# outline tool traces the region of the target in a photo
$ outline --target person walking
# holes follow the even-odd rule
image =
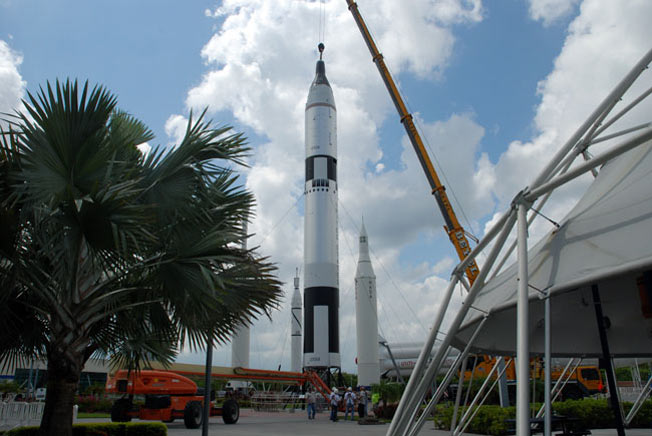
[[[338,389],[334,387],[333,388],[329,398],[330,400],[331,411],[330,420],[334,422],[338,420],[337,414],[338,410],[338,406],[341,398],[340,397],[338,393]]]
[[[361,386],[359,390],[358,397],[359,404],[358,406],[358,410],[359,418],[363,418],[367,416],[368,412],[367,410],[369,398],[364,386]]]
[[[351,420],[354,420],[354,412],[355,408],[356,396],[354,392],[352,391],[352,387],[348,387],[346,392],[344,396],[345,406],[345,421],[348,417],[349,411],[351,412]]]
[[[308,419],[314,419],[315,417],[315,412],[316,394],[313,389],[309,389],[306,395],[307,411],[308,415]]]

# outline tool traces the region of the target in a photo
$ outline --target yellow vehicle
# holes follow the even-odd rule
[[[376,65],[399,114],[400,120],[404,127],[424,171],[432,192],[445,221],[445,229],[460,259],[463,260],[471,251],[466,232],[459,222],[446,193],[445,188],[441,182],[428,155],[420,135],[413,121],[413,117],[408,111],[401,95],[384,61],[383,56],[379,51],[369,31],[358,10],[357,4],[352,0],[347,0],[347,4],[371,53],[373,61]],[[466,268],[466,275],[471,285],[479,273],[477,264],[474,259]]]
[[[594,365],[580,365],[569,374],[568,371],[565,376],[568,380],[562,391],[561,395],[562,399],[577,399],[605,391],[602,374],[598,367]],[[472,375],[472,369],[474,379],[486,377],[490,372],[496,362],[496,358],[488,355],[469,356],[468,368],[464,375],[464,380],[469,381]],[[530,375],[531,379],[544,380],[544,369],[541,359],[536,358],[530,360]],[[516,380],[516,373],[513,359],[506,367],[505,374],[508,384],[514,384]],[[551,372],[551,379],[554,384],[562,375],[563,367],[552,367]],[[475,357],[478,358],[473,371],[473,362]],[[505,357],[506,365],[509,359]]]

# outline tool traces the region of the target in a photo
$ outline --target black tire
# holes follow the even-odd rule
[[[222,419],[225,424],[234,424],[238,421],[239,417],[239,405],[235,400],[231,399],[224,402],[222,409]]]
[[[187,429],[196,429],[200,427],[202,423],[203,413],[203,408],[201,402],[197,401],[192,401],[187,403],[184,412],[184,423]]]
[[[111,422],[130,422],[132,418],[128,413],[131,409],[132,404],[130,400],[126,398],[122,398],[115,401],[111,409]]]

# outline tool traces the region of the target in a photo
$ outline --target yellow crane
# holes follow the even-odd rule
[[[413,117],[408,111],[397,87],[384,61],[383,56],[379,51],[359,11],[356,3],[352,0],[346,0],[350,11],[371,53],[373,61],[376,65],[399,114],[400,120],[404,127],[428,180],[430,187],[445,221],[445,229],[458,254],[461,261],[470,253],[470,246],[465,231],[458,220],[449,201],[446,191],[437,174],[427,153],[421,137],[414,124]],[[471,285],[479,273],[478,267],[474,259],[465,271]]]

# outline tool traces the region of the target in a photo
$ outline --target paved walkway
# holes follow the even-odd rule
[[[214,436],[260,436],[285,436],[294,435],[319,436],[368,435],[384,436],[389,425],[358,425],[356,421],[345,421],[341,418],[337,423],[330,422],[328,413],[318,413],[315,420],[308,420],[305,412],[290,413],[286,412],[257,412],[250,409],[242,409],[239,421],[233,425],[225,425],[220,417],[210,418],[209,435]],[[185,428],[182,420],[167,424],[169,436],[201,436],[201,429],[190,430]],[[434,430],[432,422],[428,422],[419,434],[421,436],[450,436],[450,431]],[[652,429],[631,429],[626,431],[627,436],[652,436]],[[616,431],[609,429],[592,430],[592,436],[616,436]],[[83,419],[76,422],[89,422],[108,421],[108,419],[97,419],[89,420]]]

